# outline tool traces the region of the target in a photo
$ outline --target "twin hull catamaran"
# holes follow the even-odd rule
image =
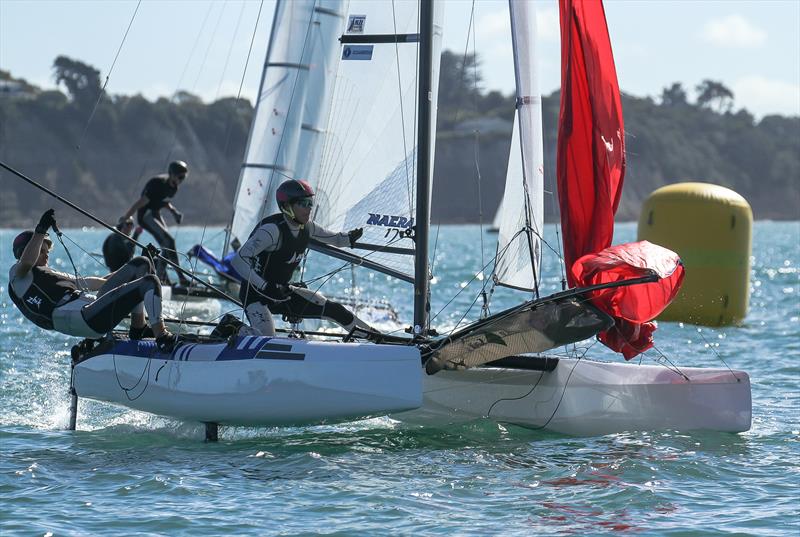
[[[544,195],[540,99],[534,67],[535,25],[533,2],[510,1],[517,93],[515,121],[501,218],[494,282],[534,298],[438,338],[430,328],[428,239],[442,9],[435,1],[384,3],[336,0],[278,2],[254,118],[237,192],[231,237],[242,242],[261,217],[274,211],[274,189],[287,177],[309,177],[318,193],[315,220],[332,229],[365,228],[355,254],[319,245],[313,247],[335,257],[414,284],[414,321],[407,339],[366,332],[348,334],[349,342],[232,335],[225,340],[198,336],[161,355],[151,342],[120,338],[84,342],[73,350],[73,426],[78,396],[116,403],[138,410],[215,425],[274,425],[328,422],[388,414],[409,423],[444,424],[484,418],[578,435],[595,435],[635,429],[704,429],[737,432],[750,428],[751,410],[749,376],[729,369],[677,368],[533,355],[603,334],[630,323],[594,304],[599,295],[674,279],[675,270],[625,265],[629,278],[582,280],[583,285],[546,297],[539,297]],[[561,0],[562,29],[580,38],[581,0]],[[624,160],[621,124],[617,149],[611,135],[596,128],[593,136]],[[567,55],[564,71],[568,83],[574,83],[579,62]],[[562,120],[585,119],[563,109]],[[613,168],[589,176],[613,175]]]

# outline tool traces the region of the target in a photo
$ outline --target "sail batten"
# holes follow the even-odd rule
[[[260,219],[275,211],[274,192],[283,180],[295,177],[295,162],[300,139],[300,127],[305,103],[310,61],[314,45],[315,23],[314,2],[281,1],[276,5],[271,35],[246,151],[237,189],[234,214],[231,226],[231,236],[243,243]]]

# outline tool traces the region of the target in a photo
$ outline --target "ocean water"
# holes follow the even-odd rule
[[[599,437],[577,438],[483,421],[444,428],[411,427],[384,417],[345,424],[290,428],[222,429],[219,443],[204,443],[201,426],[135,412],[104,403],[81,400],[77,432],[66,432],[70,349],[76,339],[40,330],[22,319],[7,295],[10,242],[18,230],[0,230],[0,535],[479,535],[514,535],[630,533],[645,535],[799,535],[800,525],[800,223],[757,222],[755,226],[749,314],[743,326],[714,329],[662,322],[655,338],[658,349],[680,365],[719,366],[722,362],[751,374],[754,426],[744,434],[662,431],[630,432]],[[452,327],[479,314],[479,304],[472,305],[481,284],[480,267],[490,263],[496,238],[471,225],[433,230],[436,245],[432,309],[438,326]],[[332,294],[360,293],[389,299],[404,319],[411,311],[409,287],[365,271],[328,273],[341,265],[325,259],[311,258],[309,273],[324,275],[322,291]],[[67,230],[65,242],[80,273],[102,274],[103,270],[93,257],[106,233],[91,228]],[[182,228],[177,237],[181,251],[199,240],[217,250],[222,240],[218,229]],[[209,307],[171,303],[170,314],[213,319],[231,308],[217,303]],[[74,270],[63,247],[57,243],[50,263],[66,271]],[[545,262],[547,291],[559,289],[558,264]],[[498,309],[515,301],[509,292],[497,291],[492,304]],[[634,225],[619,225],[617,242],[635,238]],[[616,359],[596,344],[591,355]],[[558,244],[550,227],[549,244]]]

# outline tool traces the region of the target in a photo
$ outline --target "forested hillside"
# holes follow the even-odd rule
[[[170,159],[186,159],[192,170],[189,178],[174,200],[190,224],[224,224],[229,218],[253,109],[248,101],[229,98],[207,104],[186,92],[152,102],[140,96],[101,95],[99,71],[78,61],[60,56],[54,63],[55,78],[64,91],[43,91],[0,70],[0,80],[14,91],[0,91],[0,160],[112,223],[137,198],[147,178],[162,171]],[[718,82],[700,81],[697,102],[688,102],[684,88],[677,84],[665,89],[658,99],[622,96],[627,134],[628,168],[623,198],[618,215],[619,220],[636,220],[642,199],[659,186],[680,181],[703,181],[724,185],[742,194],[752,205],[756,219],[800,219],[800,117],[769,116],[757,121],[744,109],[734,110],[734,95]],[[501,197],[510,140],[513,98],[482,89],[474,57],[443,53],[432,218],[434,224],[477,222],[481,210],[484,222],[491,220]],[[87,219],[60,205],[6,171],[1,173],[0,227],[31,225],[45,207],[55,206],[64,225],[91,225]],[[546,184],[554,186],[558,92],[543,98]],[[555,201],[546,207],[555,210]]]

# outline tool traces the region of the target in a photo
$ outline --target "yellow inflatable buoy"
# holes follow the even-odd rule
[[[666,321],[680,321],[711,326],[719,326],[740,323],[745,317],[748,309],[752,222],[752,211],[746,200],[739,194],[722,186],[696,182],[667,185],[653,192],[643,204],[638,225],[638,239],[653,242],[675,251],[682,258],[686,271],[682,288],[675,299],[659,318]]]

